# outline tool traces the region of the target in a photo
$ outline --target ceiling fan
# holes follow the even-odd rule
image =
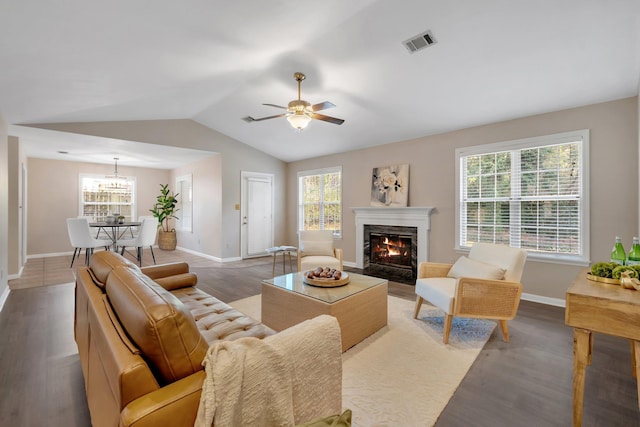
[[[282,117],[286,117],[290,124],[296,129],[300,131],[305,128],[312,119],[319,120],[339,125],[345,122],[343,119],[336,118],[316,113],[320,111],[336,106],[332,103],[327,101],[312,105],[308,102],[300,98],[301,88],[301,83],[306,77],[303,73],[297,72],[293,74],[295,79],[298,83],[298,99],[289,102],[287,107],[274,104],[261,104],[287,110],[287,112],[281,114],[259,118],[255,118],[248,116],[242,119],[248,122],[260,121]]]

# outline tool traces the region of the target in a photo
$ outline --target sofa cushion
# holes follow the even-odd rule
[[[201,335],[189,310],[172,294],[136,269],[118,265],[107,277],[106,291],[109,300],[125,331],[140,350],[158,377],[160,382],[166,384],[180,379],[202,369],[201,363],[206,353],[208,345]]]
[[[465,256],[461,256],[452,267],[448,273],[447,277],[456,278],[466,277],[493,280],[503,280],[506,270],[495,265],[489,264],[468,258]]]
[[[138,269],[138,266],[116,253],[111,251],[101,251],[91,255],[89,265],[90,267],[89,272],[95,284],[101,288],[104,288],[107,281],[107,278],[113,269],[119,266],[127,266],[131,268]]]
[[[248,337],[264,338],[276,333],[272,329],[197,288],[193,287],[185,287],[171,292],[189,309],[201,334],[206,341],[210,345],[219,340],[231,341],[239,338]]]

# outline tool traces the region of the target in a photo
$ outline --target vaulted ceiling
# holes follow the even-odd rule
[[[54,140],[15,125],[36,123],[189,118],[287,162],[521,117],[637,95],[640,76],[640,2],[636,0],[548,0],[526,1],[502,0],[369,0],[298,2],[280,0],[204,1],[149,0],[92,2],[77,0],[55,1],[3,0],[0,16],[0,110],[11,125],[11,134],[23,134],[24,141],[34,141],[31,147],[56,148]],[[294,72],[306,73],[301,97],[313,104],[329,100],[337,106],[322,113],[346,120],[342,126],[313,120],[305,131],[295,132],[284,118],[248,123],[241,118],[274,115],[282,111],[262,103],[285,105],[297,96]],[[429,29],[437,43],[411,54],[402,42]],[[105,146],[93,141],[97,151]]]

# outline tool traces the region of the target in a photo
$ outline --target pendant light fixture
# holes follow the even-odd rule
[[[126,189],[127,185],[127,180],[125,177],[119,176],[118,171],[118,163],[119,157],[114,157],[115,164],[114,171],[113,175],[107,175],[106,177],[108,180],[107,188],[113,191]]]

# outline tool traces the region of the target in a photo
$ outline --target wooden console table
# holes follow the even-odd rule
[[[565,324],[574,328],[573,406],[573,426],[581,426],[586,366],[591,364],[591,357],[593,346],[593,332],[603,333],[629,339],[631,344],[633,375],[639,379],[640,365],[640,291],[624,289],[617,285],[613,285],[591,281],[587,279],[588,268],[580,272],[567,292],[566,297]],[[640,385],[638,393],[640,408]]]

